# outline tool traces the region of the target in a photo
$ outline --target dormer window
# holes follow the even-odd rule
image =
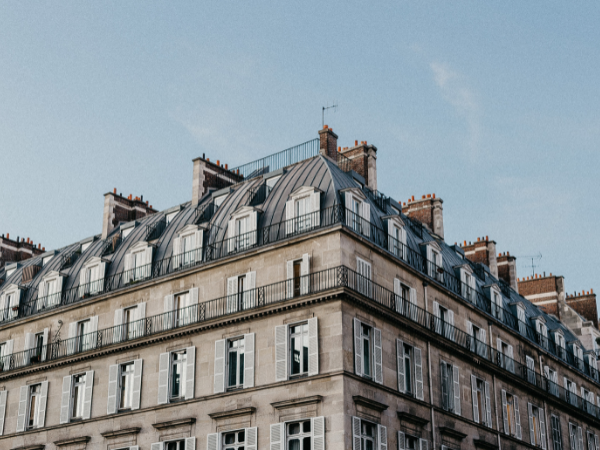
[[[54,254],[51,254],[42,258],[42,266],[45,266],[51,261],[54,256]]]
[[[243,206],[231,215],[231,220],[229,220],[227,232],[228,244],[229,253],[235,253],[243,251],[256,245],[257,239],[258,209],[250,206]]]
[[[514,308],[514,310],[517,319],[516,323],[517,329],[522,336],[527,336],[527,325],[526,320],[525,305],[521,302],[517,302],[509,304]]]
[[[578,343],[574,343],[572,344],[572,348],[574,359],[575,365],[579,370],[583,371],[583,367],[584,363],[583,358],[583,351],[581,347]]]
[[[61,297],[63,281],[63,277],[58,273],[60,272],[52,271],[43,278],[38,287],[38,298],[36,304],[36,309],[50,308],[59,305],[61,302]]]
[[[369,237],[370,235],[370,221],[371,217],[370,208],[370,204],[361,189],[357,188],[350,188],[340,191],[344,193],[344,199],[346,211],[346,225],[359,234]]]
[[[0,296],[0,321],[5,321],[12,320],[16,319],[18,315],[21,295],[21,290],[16,283],[8,286],[4,292]]]
[[[122,235],[122,240],[125,240],[131,233],[135,228],[136,226],[136,221],[133,221],[128,223],[120,225],[121,237]]]
[[[504,319],[504,307],[502,299],[501,291],[497,284],[493,284],[484,287],[487,293],[490,300],[490,311],[491,315],[497,319],[502,322]]]
[[[286,235],[289,236],[309,231],[320,225],[320,199],[321,191],[314,187],[310,186],[302,186],[291,193],[289,199],[286,203]]]
[[[180,230],[173,243],[173,267],[185,267],[193,265],[198,262],[202,261],[203,231],[199,226],[191,224]]]
[[[561,330],[557,330],[554,334],[555,343],[557,356],[562,359],[566,359],[566,344],[564,336]]]
[[[152,267],[153,247],[144,241],[140,241],[131,247],[129,251],[125,256],[123,278],[125,283],[143,280],[151,277],[152,273]]]
[[[424,263],[426,268],[427,274],[434,279],[441,283],[444,283],[444,275],[443,260],[441,248],[437,242],[432,240],[432,241],[422,243],[421,245],[425,250],[425,259]]]
[[[221,195],[214,197],[213,202],[216,208],[220,207],[221,205],[225,200],[228,196],[228,194],[225,194]]]
[[[265,183],[267,187],[269,192],[270,192],[277,183],[281,177],[281,175],[273,177],[267,179]]]
[[[535,319],[535,324],[538,342],[541,347],[547,350],[548,348],[548,330],[543,317],[539,317]]]
[[[460,289],[461,295],[471,303],[475,303],[477,299],[476,281],[471,268],[469,264],[464,264],[454,268],[459,271],[460,285]]]
[[[93,257],[88,261],[86,262],[80,272],[79,295],[81,299],[89,295],[94,295],[104,291],[104,283],[106,264],[100,257]]]
[[[406,260],[408,259],[407,241],[405,225],[400,216],[390,216],[387,218],[388,238],[388,249],[392,254],[401,259]]]

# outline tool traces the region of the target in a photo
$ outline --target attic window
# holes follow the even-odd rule
[[[84,253],[90,246],[92,242],[91,241],[86,243],[85,243],[81,245],[81,253]]]
[[[311,186],[303,186],[290,194],[290,198],[286,203],[286,235],[291,235],[308,231],[320,225],[320,191]]]
[[[176,267],[187,266],[192,265],[202,260],[203,230],[197,226],[193,225],[188,225],[182,229],[174,240],[173,245],[174,265]]]
[[[235,253],[241,251],[243,251],[256,245],[257,239],[258,211],[254,208],[245,206],[236,211],[231,217],[228,224],[227,235],[229,253]]]
[[[477,294],[475,277],[463,267],[460,269],[461,283],[461,290],[463,297],[472,303],[475,303],[477,298]]]
[[[16,269],[17,268],[13,268],[11,269],[7,269],[6,272],[6,277],[8,277],[14,273]]]
[[[407,243],[406,230],[403,222],[399,219],[399,215],[396,219],[392,217],[387,220],[388,236],[388,250],[397,257],[404,260],[407,260]]]
[[[175,211],[175,212],[168,213],[166,216],[166,223],[167,225],[171,223],[174,218],[178,215],[179,211]]]
[[[218,208],[224,202],[228,195],[229,194],[224,194],[216,197],[214,197],[213,202],[215,206],[216,207]]]
[[[566,347],[565,339],[561,332],[557,330],[554,334],[556,348],[556,352],[559,357],[564,360],[566,357],[565,351]]]
[[[270,178],[266,180],[266,184],[270,191],[274,186],[275,186],[281,177],[281,175],[279,176],[277,176]]]
[[[535,320],[536,327],[536,331],[538,335],[538,339],[539,343],[544,349],[548,349],[548,330],[546,324],[539,318]]]
[[[346,190],[345,191],[346,224],[346,225],[358,233],[368,237],[370,236],[370,220],[371,216],[370,209],[370,205],[361,190],[355,188]]]
[[[51,255],[44,257],[42,260],[42,264],[43,266],[47,265],[54,256],[55,255]]]

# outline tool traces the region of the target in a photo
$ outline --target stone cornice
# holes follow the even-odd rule
[[[158,430],[164,430],[162,429],[172,428],[185,425],[191,425],[196,422],[196,418],[193,417],[189,418],[180,419],[152,424],[153,427]]]
[[[319,395],[308,397],[303,398],[288,400],[277,402],[271,403],[272,407],[278,410],[291,408],[303,406],[310,404],[317,404],[321,402],[323,397]]]
[[[137,434],[141,431],[141,427],[134,427],[125,429],[118,430],[99,433],[105,438],[109,439],[125,435],[133,434]]]
[[[234,410],[219,412],[211,413],[207,414],[213,419],[216,420],[223,419],[227,419],[241,416],[248,415],[255,413],[256,409],[255,407],[245,407],[247,408],[242,408]]]
[[[57,447],[61,447],[69,445],[80,444],[86,443],[90,441],[91,440],[91,436],[82,436],[80,437],[72,438],[56,441],[54,441],[54,443]]]
[[[358,405],[364,406],[375,411],[380,412],[387,410],[389,406],[371,399],[358,395],[352,397],[355,404]]]

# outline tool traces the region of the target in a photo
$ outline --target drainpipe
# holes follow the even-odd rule
[[[436,429],[435,422],[435,417],[432,396],[433,391],[432,384],[432,377],[431,354],[431,346],[429,340],[427,343],[428,373],[429,398],[430,406],[431,422],[431,435],[432,449],[436,449],[435,430]],[[424,295],[424,301],[425,311],[428,312],[428,301],[427,288],[429,283],[427,281],[423,281]]]

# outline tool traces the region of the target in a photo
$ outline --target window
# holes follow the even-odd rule
[[[44,359],[45,342],[46,340],[44,336],[46,334],[43,332],[34,334],[34,343],[32,359],[33,360],[41,361],[40,360]]]
[[[555,415],[551,415],[551,424],[552,434],[553,450],[562,450],[562,439],[560,421],[559,417]]]
[[[530,443],[535,446],[545,449],[546,447],[545,426],[544,411],[543,409],[528,403],[528,410],[530,429]]]
[[[222,432],[223,433],[215,433],[207,435],[207,450],[257,450],[257,430],[256,426],[251,428],[247,428]],[[185,450],[192,450],[194,449],[189,447]]]
[[[596,447],[596,439],[594,434],[592,431],[588,430],[586,434],[587,436],[587,450],[597,450]]]
[[[469,321],[467,321],[467,328],[470,339],[470,349],[478,355],[487,358],[487,334],[485,329],[476,326]]]
[[[311,420],[303,420],[305,421],[286,423],[286,450],[312,450],[311,443],[312,434],[311,427]]]
[[[9,370],[11,363],[11,358],[13,351],[14,340],[9,340],[0,344],[0,367],[4,370]]]
[[[535,320],[537,337],[538,342],[541,347],[547,350],[548,348],[548,340],[547,327],[545,323],[540,319],[539,318]]]
[[[559,332],[555,332],[554,337],[555,337],[556,351],[558,357],[562,359],[566,359],[566,344],[564,336]]]
[[[186,351],[171,352],[171,372],[170,391],[169,396],[170,400],[175,400],[185,398],[185,390],[186,386],[185,379],[186,373],[185,369],[186,363]]]
[[[474,276],[468,263],[463,265],[459,266],[460,281],[461,281],[460,285],[461,291],[462,296],[471,303],[475,303],[477,299],[476,281]]]
[[[194,397],[195,367],[195,347],[188,347],[181,350],[164,353],[160,354],[159,364],[158,404],[164,404],[185,399],[190,399]]]
[[[127,410],[132,408],[133,401],[134,377],[134,363],[132,362],[120,366],[119,389],[120,394],[119,403],[119,410]]]
[[[38,307],[50,307],[54,306],[59,305],[61,301],[62,281],[62,277],[55,272],[51,272],[49,276],[45,277],[40,284],[39,289],[40,295],[42,299]]]
[[[363,357],[363,368],[362,375],[370,379],[372,375],[371,365],[372,366],[371,344],[372,340],[372,336],[371,327],[362,324],[360,330],[361,334],[360,339],[361,343],[360,344]]]
[[[72,378],[71,403],[71,419],[77,420],[79,419],[83,419],[84,415],[85,386],[86,384],[86,374],[82,374],[78,375],[74,375]]]
[[[237,389],[254,387],[254,348],[255,336],[253,332],[242,336],[215,341],[215,363],[214,386],[214,392],[217,393],[225,392],[226,389]]]
[[[372,287],[371,278],[372,272],[370,263],[360,258],[357,258],[357,274],[358,274],[356,282],[358,292],[368,297],[372,297]]]
[[[307,321],[294,324],[279,326],[275,328],[276,379],[276,381],[283,381],[288,379],[288,375],[292,377],[317,375],[319,373],[318,346],[318,318],[312,318]]]
[[[383,384],[382,375],[382,358],[381,335],[381,330],[370,326],[361,322],[355,318],[354,323],[355,353],[355,371],[357,375],[372,379],[379,384]]]
[[[431,248],[431,260],[429,261],[430,265],[430,276],[435,279],[441,283],[443,283],[444,267],[443,269],[442,255],[440,251],[436,249]]]
[[[191,438],[171,440],[164,442],[159,442],[151,444],[151,450],[195,450],[196,446],[196,437],[189,437]],[[137,450],[138,446],[133,447],[133,446],[122,450]],[[216,439],[214,447],[209,447],[209,450],[221,450],[216,448]],[[251,450],[249,446],[247,450]]]
[[[522,433],[520,421],[520,417],[518,397],[509,393],[502,389],[502,407],[503,411],[504,433],[520,439],[522,438]]]
[[[313,187],[309,186],[304,186],[297,189],[290,194],[290,198],[286,203],[286,235],[291,235],[308,231],[320,225],[320,191]]]
[[[223,447],[222,445],[223,450],[244,450],[245,444],[245,429],[240,431],[228,432],[222,434]]]
[[[224,194],[216,197],[214,197],[213,202],[216,208],[220,207],[221,205],[225,200],[228,196],[228,194]]]
[[[461,404],[460,381],[460,374],[458,366],[454,366],[442,360],[440,361],[441,377],[442,408],[447,411],[453,412],[454,414],[461,415]]]
[[[570,446],[571,450],[583,450],[583,436],[582,427],[576,425],[572,423],[569,423],[569,434]]]
[[[526,318],[525,310],[522,304],[517,304],[517,312],[518,324],[519,332],[521,335],[525,336],[527,335],[527,331]]]
[[[514,373],[514,359],[513,346],[508,344],[504,342],[499,338],[497,338],[498,362],[499,366],[513,373]]]
[[[489,387],[489,383],[477,378],[471,374],[473,412],[473,420],[477,423],[481,423],[492,428],[491,409]]]
[[[418,311],[417,306],[417,296],[416,289],[412,288],[399,280],[400,279],[394,278],[395,307],[397,312],[407,317],[411,318],[411,320],[417,320]]]
[[[400,430],[398,433],[398,448],[404,450],[427,450],[427,441],[424,439],[420,439],[417,437],[406,434]]]
[[[442,306],[438,303],[434,301],[433,304],[434,316],[432,319],[434,322],[432,328],[435,329],[436,333],[443,335],[446,339],[454,340],[455,336],[454,325],[454,312],[451,310]]]
[[[41,384],[38,384],[29,386],[29,407],[27,429],[38,428],[38,420],[42,388]]]
[[[290,348],[291,352],[290,365],[290,375],[293,376],[304,375],[308,374],[309,334],[308,323],[290,325]]]
[[[547,379],[548,390],[552,395],[559,396],[558,381],[558,376],[556,371],[551,369],[547,366],[544,367],[546,381]]]
[[[174,321],[173,326],[178,327],[183,326],[189,323],[189,310],[188,308],[190,296],[189,292],[184,292],[186,293],[181,293],[174,296],[173,321]]]
[[[575,365],[579,370],[583,371],[584,366],[583,355],[583,351],[581,347],[580,346],[576,344],[572,344],[573,353]]]
[[[91,320],[87,319],[76,323],[76,341],[75,339],[76,352],[81,352],[86,351],[92,348],[91,344],[92,338],[92,333]]]
[[[588,390],[581,386],[580,388],[581,398],[583,410],[590,414],[595,415],[594,395]]]
[[[535,365],[535,361],[532,357],[528,356],[526,356],[526,361],[527,379],[529,383],[536,385],[536,378]]]
[[[301,259],[287,261],[287,297],[290,298],[306,295],[310,292],[310,254],[304,254]]]
[[[405,260],[407,259],[407,244],[406,231],[403,222],[399,218],[395,219],[391,218],[387,220],[388,234],[388,249],[392,254],[398,258]]]
[[[176,267],[188,267],[198,262],[202,261],[203,231],[198,225],[190,224],[179,230],[178,234],[173,241],[173,265]]]
[[[92,257],[84,266],[80,271],[79,292],[79,296],[83,298],[88,295],[94,295],[104,291],[104,282],[106,266],[106,263],[102,261],[100,257]]]
[[[185,450],[185,441],[183,440],[178,440],[174,441],[171,441],[165,442],[164,449],[167,450]]]
[[[48,391],[48,382],[46,381],[41,383],[23,386],[20,387],[16,432],[23,432],[27,430],[42,428],[44,427],[46,406]],[[3,395],[0,395],[1,407],[6,408],[6,391],[3,391]],[[3,424],[0,424],[0,431],[1,433]],[[1,419],[4,420],[4,415]]]
[[[125,255],[124,266],[123,281],[126,283],[143,280],[151,277],[152,273],[153,247],[144,241],[140,241],[132,246],[130,252]]]
[[[352,417],[353,441],[353,450],[376,450],[380,448],[387,448],[387,431],[386,427],[372,423],[356,417]]]
[[[228,278],[227,283],[227,289],[226,310],[229,314],[252,308],[256,305],[256,294],[255,290],[256,286],[256,272],[249,272],[245,274]]]
[[[227,363],[228,371],[228,383],[227,385],[229,389],[242,388],[244,383],[244,338],[241,338],[227,341],[228,347],[228,359]]]
[[[7,288],[4,294],[0,295],[0,320],[4,321],[7,320],[13,320],[18,317],[20,302],[21,289],[18,288],[17,285],[12,285]]]
[[[358,233],[368,237],[370,236],[370,220],[371,216],[370,211],[370,204],[360,188],[351,188],[342,191],[344,194],[344,200],[346,212],[346,226]]]
[[[397,358],[398,380],[398,391],[414,396],[418,399],[423,400],[423,377],[421,349],[407,344],[397,338]]]
[[[504,309],[501,294],[492,288],[490,298],[491,296],[491,301],[492,315],[499,320],[503,322],[504,314],[503,315]]]
[[[567,401],[574,406],[578,407],[577,387],[575,383],[569,380],[565,377],[564,378],[564,387],[566,391],[566,393]]]
[[[235,249],[238,251],[242,251],[250,246],[250,237],[248,233],[250,232],[250,216],[245,216],[235,220]]]
[[[132,339],[136,337],[142,333],[137,333],[136,325],[137,315],[137,307],[131,307],[123,309],[123,315],[124,335],[126,339]]]
[[[108,401],[107,414],[113,414],[119,411],[136,410],[140,408],[142,371],[143,361],[140,359],[121,364],[109,366],[108,395]]]

